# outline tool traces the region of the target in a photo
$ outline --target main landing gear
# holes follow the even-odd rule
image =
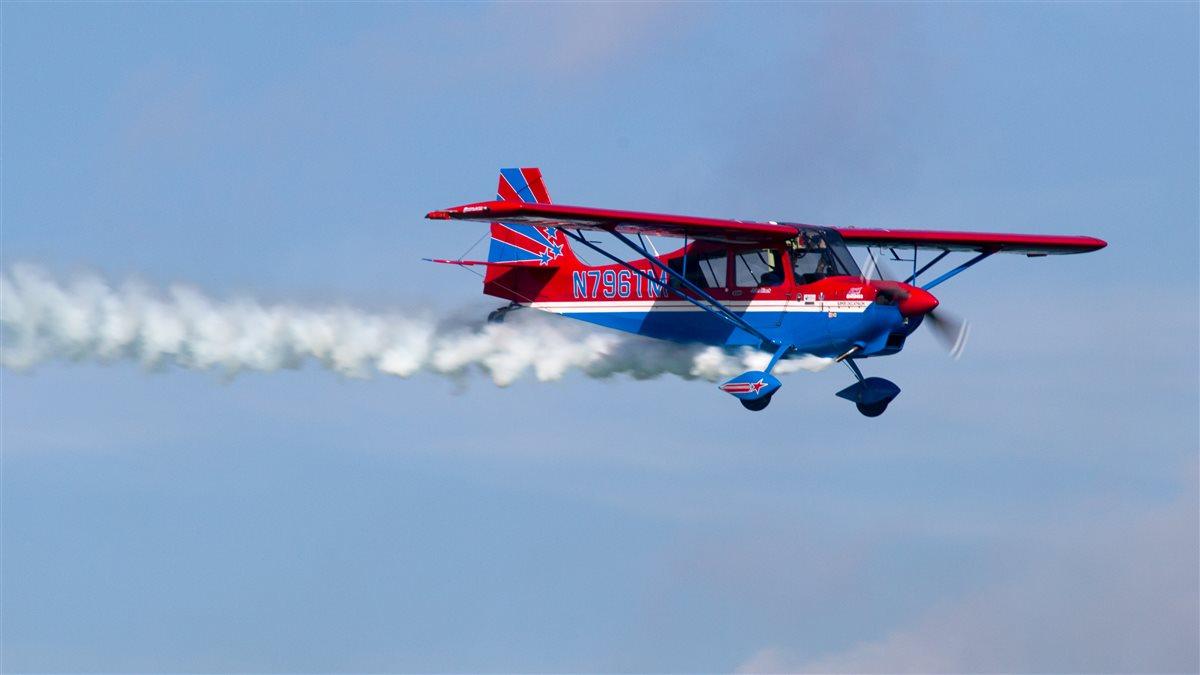
[[[748,410],[753,411],[760,411],[766,408],[769,404],[773,396],[773,393],[760,398],[754,399],[740,399],[741,405]]]
[[[771,360],[764,370],[760,371],[756,370],[745,372],[727,381],[719,386],[721,390],[737,398],[744,408],[751,411],[760,411],[766,408],[782,384],[771,372],[780,359],[791,349],[791,345],[778,345],[776,350]]]
[[[761,371],[747,371],[721,384],[719,388],[737,398],[743,407],[752,411],[760,411],[765,409],[782,384],[771,372],[780,359],[793,348],[789,345],[780,345],[766,368]],[[838,359],[847,364],[856,378],[856,383],[835,394],[854,403],[861,414],[868,417],[877,417],[885,411],[890,403],[900,392],[900,387],[888,380],[877,377],[865,378],[851,356],[858,352],[857,347]]]
[[[847,357],[844,361],[852,371],[857,379],[857,383],[837,392],[837,396],[854,402],[859,412],[868,417],[877,417],[885,411],[890,403],[901,391],[897,385],[886,379],[877,377],[864,378],[860,370],[853,360]]]

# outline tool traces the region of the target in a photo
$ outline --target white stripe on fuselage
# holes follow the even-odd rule
[[[676,300],[640,301],[565,301],[521,303],[526,306],[553,313],[617,313],[706,311],[689,302]],[[724,306],[735,312],[778,312],[821,313],[829,312],[862,313],[871,305],[871,301],[846,300],[836,301],[815,301],[811,302],[778,300],[774,301],[761,300],[757,301],[721,301]]]

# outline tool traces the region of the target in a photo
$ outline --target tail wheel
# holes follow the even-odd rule
[[[508,313],[521,307],[517,303],[511,302],[510,304],[496,309],[489,313],[487,319],[487,323],[502,323]]]

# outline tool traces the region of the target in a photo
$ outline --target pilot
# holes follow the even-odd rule
[[[815,272],[821,278],[828,276],[835,275],[836,273],[835,267],[827,255],[823,255],[818,262]]]

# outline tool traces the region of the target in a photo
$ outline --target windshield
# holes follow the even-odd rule
[[[826,277],[839,275],[860,276],[860,271],[842,240],[835,232],[815,230],[803,230],[791,251],[794,275],[796,284],[811,283]]]

